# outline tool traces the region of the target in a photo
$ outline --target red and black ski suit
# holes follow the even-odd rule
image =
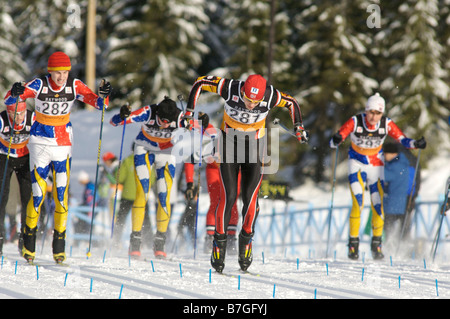
[[[205,171],[207,184],[208,192],[210,199],[210,205],[206,215],[206,231],[207,235],[214,235],[216,216],[216,211],[219,205],[220,195],[220,189],[221,181],[220,177],[219,164],[215,162],[207,163]],[[232,209],[231,214],[230,221],[227,228],[227,235],[235,235],[237,227],[238,221],[238,217],[237,200]],[[194,183],[194,176],[195,164],[191,163],[184,163],[185,171],[185,176],[187,184],[188,182]],[[239,195],[239,184],[238,186],[238,197]],[[239,177],[240,180],[240,174]]]
[[[10,183],[13,172],[16,174],[19,185],[21,211],[20,220],[21,224],[20,229],[23,234],[22,228],[25,224],[26,212],[27,205],[31,195],[31,178],[29,164],[29,151],[27,145],[30,134],[30,129],[35,119],[35,113],[29,110],[23,111],[26,113],[21,123],[14,123],[14,116],[12,120],[6,110],[0,113],[0,172],[2,176],[0,180],[3,192],[0,196],[0,254],[2,249],[3,243],[6,236],[5,223],[6,206],[8,202],[10,191]]]
[[[272,85],[267,85],[264,98],[255,109],[248,110],[245,105],[242,90],[245,81],[229,79],[213,76],[204,76],[198,78],[191,89],[188,101],[186,115],[192,115],[201,92],[206,91],[218,94],[225,100],[224,111],[219,140],[220,201],[216,211],[215,232],[221,235],[225,234],[230,221],[232,208],[236,201],[238,190],[238,176],[241,172],[241,193],[243,205],[242,210],[242,231],[247,235],[252,236],[259,210],[258,199],[258,194],[263,176],[262,171],[262,160],[259,154],[265,145],[265,126],[266,118],[270,110],[275,107],[286,107],[289,111],[294,125],[302,123],[300,108],[296,100],[292,97],[277,90]]]

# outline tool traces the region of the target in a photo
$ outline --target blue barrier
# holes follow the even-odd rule
[[[254,240],[259,249],[268,249],[275,253],[290,251],[294,253],[300,248],[325,249],[328,233],[328,217],[330,206],[317,207],[303,203],[298,203],[294,201],[286,202],[279,200],[270,200],[260,199],[261,210],[256,224]],[[411,240],[423,240],[429,244],[434,240],[440,219],[440,206],[443,201],[423,201],[417,199],[411,229]],[[333,245],[346,245],[348,240],[348,223],[351,205],[334,205],[332,215],[330,236]],[[93,241],[106,241],[110,239],[111,229],[111,215],[105,210],[100,208],[94,222]],[[88,240],[89,234],[78,234],[74,232],[73,221],[77,218],[84,219],[90,222],[90,218],[86,217],[86,213],[90,212],[91,208],[83,207],[70,207],[67,235],[69,240]],[[178,223],[184,210],[184,203],[179,203],[173,206],[172,217],[169,227],[169,234],[168,247],[172,247],[174,241],[176,237]],[[198,218],[198,229],[197,238],[202,244],[206,233],[205,227],[206,211],[207,207],[200,207]],[[446,240],[446,235],[450,233],[450,221],[445,217],[441,232],[442,246]],[[360,234],[363,234],[369,215],[369,207],[362,211]],[[361,235],[361,242],[370,242],[370,236]],[[124,230],[123,241],[127,241],[130,233]],[[183,241],[183,245],[190,249],[188,241]],[[154,212],[151,208],[150,213],[154,221]],[[187,231],[182,234],[185,238],[189,236]],[[154,222],[151,227],[155,228]]]
[[[69,209],[66,234],[67,234],[67,239],[71,241],[89,241],[90,235],[90,226],[92,222],[92,206],[71,206]],[[109,213],[107,209],[103,207],[96,207],[95,212],[95,216],[93,221],[92,242],[102,242],[108,239],[108,230],[110,233],[111,226],[110,222]],[[85,232],[76,232],[75,224],[79,221],[84,221],[88,226]]]
[[[293,203],[286,202],[284,209],[274,209],[269,213],[262,213],[258,218],[254,240],[260,246],[268,248],[275,252],[282,252],[289,248],[294,253],[298,247],[320,247],[324,248],[327,242],[329,206],[304,208],[300,209]],[[414,210],[410,234],[410,241],[418,240],[431,244],[435,238],[440,219],[440,210],[442,201],[422,201],[418,199]],[[333,245],[341,244],[345,246],[348,241],[348,222],[351,209],[351,204],[342,206],[334,206],[332,216],[330,236]],[[364,231],[370,212],[369,208],[365,208],[361,215],[360,240],[366,243],[370,241],[370,234],[364,237]],[[440,237],[445,239],[450,232],[450,224],[448,218],[444,218]]]

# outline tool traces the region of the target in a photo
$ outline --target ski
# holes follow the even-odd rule
[[[147,262],[158,261],[167,261],[171,262],[180,261],[172,257],[166,257],[156,256],[152,259],[152,258],[134,259],[135,260]]]
[[[260,274],[248,271],[249,270],[241,270],[240,272],[245,275],[249,275],[253,276],[260,277]]]
[[[25,263],[26,265],[33,266],[41,266],[33,260],[26,260]]]
[[[450,191],[450,176],[447,180],[445,188],[445,193],[444,202],[441,209],[441,214],[439,226],[435,236],[435,238],[432,246],[433,260],[434,261],[436,255],[437,249],[439,242],[440,234],[442,225],[445,215],[445,211],[447,204],[448,198]]]
[[[233,278],[237,278],[237,275],[231,273],[227,273],[215,271],[215,273],[221,276],[223,276]]]
[[[42,264],[35,261],[31,259],[27,260],[25,260],[25,265],[34,266],[39,266],[37,267],[46,266],[51,266],[53,265],[63,267],[70,267],[70,264],[66,263],[67,262],[55,261],[54,264],[48,265],[42,265]]]
[[[234,273],[222,272],[218,272],[216,271],[217,274],[222,275],[227,277],[236,278],[241,274],[243,275],[247,275],[251,276],[260,277],[260,274],[248,271],[249,270],[238,270],[238,274]]]
[[[70,267],[70,264],[69,264],[65,262],[55,262],[56,267],[57,266],[64,267]]]

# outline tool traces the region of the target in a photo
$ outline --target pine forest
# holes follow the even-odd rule
[[[250,74],[259,73],[278,89],[295,97],[301,105],[304,125],[311,137],[308,146],[302,147],[295,138],[282,138],[282,165],[293,168],[294,184],[307,177],[319,182],[330,178],[325,173],[333,158],[329,143],[330,138],[347,119],[364,109],[365,102],[370,95],[379,92],[386,100],[386,114],[411,138],[427,137],[427,153],[421,157],[423,165],[441,150],[448,147],[450,104],[450,0],[416,0],[394,1],[344,0],[340,1],[322,0],[168,0],[128,1],[96,0],[95,74],[98,81],[105,77],[114,87],[109,111],[115,112],[127,101],[135,109],[143,105],[157,103],[166,95],[175,99],[179,93],[187,96],[195,79],[202,75],[214,75],[243,80]],[[46,72],[48,55],[61,49],[72,58],[72,75],[83,80],[86,74],[86,19],[89,0],[66,1],[62,0],[0,0],[0,90],[4,96],[14,82],[29,80]],[[272,111],[271,116],[291,125],[288,113],[281,109]],[[201,102],[213,102],[218,96],[205,94]],[[209,116],[220,117],[222,112],[216,111]]]

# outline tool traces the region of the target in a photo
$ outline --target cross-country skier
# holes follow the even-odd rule
[[[384,179],[384,156],[382,148],[385,138],[390,136],[408,149],[425,148],[427,143],[424,138],[417,140],[407,138],[397,125],[389,118],[383,115],[385,108],[385,100],[377,93],[366,100],[365,112],[357,114],[345,122],[330,141],[330,146],[335,149],[350,135],[351,145],[348,152],[348,175],[353,203],[350,216],[349,247],[348,258],[358,260],[360,219],[363,206],[365,184],[369,188],[373,214],[372,219],[372,233],[371,250],[374,259],[382,259],[384,256],[381,249],[384,223],[383,195]]]
[[[259,209],[258,200],[258,194],[263,175],[262,170],[262,160],[259,155],[264,151],[265,124],[269,111],[275,107],[284,107],[288,109],[293,122],[295,134],[301,143],[306,143],[308,138],[307,133],[304,129],[299,104],[294,98],[270,86],[260,74],[252,74],[244,81],[223,78],[215,76],[202,76],[197,79],[190,92],[185,118],[189,121],[193,114],[198,98],[203,91],[215,93],[221,96],[225,101],[219,149],[220,157],[220,201],[216,213],[215,233],[211,258],[211,263],[216,272],[222,272],[224,267],[227,240],[226,232],[231,216],[231,211],[237,197],[237,183],[239,171],[241,172],[241,194],[243,203],[242,214],[243,223],[238,240],[238,261],[242,270],[247,270],[252,261],[252,239]]]
[[[108,209],[112,218],[115,207],[114,208],[116,193],[116,178],[117,172],[119,165],[119,160],[113,152],[107,151],[102,155],[103,165],[100,166],[100,171],[101,171],[99,179],[101,184],[99,188],[101,193],[103,203]],[[122,190],[122,186],[123,185],[119,184],[117,190],[117,197],[120,201]]]
[[[98,204],[98,200],[96,197],[96,201],[94,204],[95,187],[95,183],[91,179],[88,173],[84,170],[79,172],[78,177],[78,182],[82,185],[83,189],[81,206],[91,207]],[[88,234],[90,230],[90,223],[91,222],[87,221],[92,219],[92,211],[81,211],[80,213],[84,215],[87,219],[74,218],[74,227],[75,233],[80,234]]]
[[[68,211],[69,182],[72,156],[72,126],[70,120],[71,109],[76,100],[86,103],[100,110],[108,106],[108,98],[112,89],[109,82],[105,82],[99,89],[100,98],[80,80],[70,76],[71,64],[70,58],[64,52],[58,51],[49,56],[47,68],[48,74],[34,79],[24,85],[19,82],[15,83],[7,94],[5,101],[6,105],[14,104],[19,96],[22,100],[35,99],[35,106],[36,120],[31,128],[28,146],[30,153],[30,165],[32,185],[32,197],[28,204],[24,239],[23,256],[28,262],[32,262],[35,257],[36,233],[39,216],[42,204],[44,200],[48,173],[52,170],[54,183],[53,192],[55,203],[53,243],[53,257],[57,263],[61,263],[66,259],[65,248],[66,226]]]
[[[386,240],[389,240],[393,234],[395,224],[399,221],[400,229],[402,228],[409,210],[409,197],[412,194],[414,199],[417,194],[418,186],[414,180],[415,162],[413,167],[406,155],[407,150],[397,143],[385,143],[383,149],[385,160],[385,182],[383,202],[383,206],[385,215],[384,232]],[[402,235],[404,240],[409,232],[409,226]],[[411,206],[413,207],[414,200],[411,198]],[[415,190],[412,192],[413,184]],[[405,150],[400,150],[402,148]]]
[[[151,170],[153,165],[156,172],[156,178],[158,204],[156,216],[157,231],[154,240],[154,253],[157,258],[163,258],[167,256],[165,249],[166,233],[171,215],[171,209],[170,198],[177,159],[171,152],[174,144],[172,139],[176,130],[182,126],[182,113],[174,101],[167,97],[158,104],[146,105],[132,112],[126,105],[122,106],[119,114],[114,115],[110,122],[114,126],[123,125],[126,118],[126,125],[133,123],[142,123],[142,129],[135,139],[134,160],[136,179],[136,197],[132,210],[132,228],[129,251],[130,256],[137,257],[141,256],[140,248],[142,227],[145,215],[145,209],[148,199],[150,187]]]
[[[9,197],[11,176],[15,172],[19,185],[21,209],[20,222],[19,251],[21,251],[23,243],[23,228],[25,224],[26,212],[26,208],[31,195],[31,182],[29,164],[29,151],[27,145],[29,139],[30,129],[35,119],[35,115],[33,111],[28,110],[25,102],[19,100],[17,104],[17,110],[15,103],[6,105],[6,110],[0,113],[0,168],[1,184],[3,188],[3,192],[0,196],[1,205],[0,206],[0,255],[2,254],[2,250],[5,237],[5,227],[4,222],[7,204]],[[5,171],[6,162],[7,166]]]
[[[136,185],[134,169],[134,156],[135,155],[131,154],[124,159],[121,164],[120,170],[116,171],[115,174],[116,181],[120,185],[122,185],[122,192],[120,198],[119,208],[115,210],[117,211],[114,223],[114,243],[118,248],[121,239],[122,233],[126,223],[126,219],[128,215],[132,208],[134,201],[136,197]],[[119,197],[117,197],[118,202],[119,201]]]
[[[202,156],[206,164],[205,172],[208,192],[210,200],[210,205],[206,215],[206,235],[204,249],[205,252],[211,252],[215,226],[215,217],[220,198],[220,178],[219,165],[217,161],[216,147],[215,145],[217,137],[217,129],[210,123],[208,114],[199,111],[198,119],[202,122],[204,139],[202,144],[206,146],[202,150]],[[196,164],[192,163],[198,160],[200,155],[196,153],[193,154],[193,161],[188,161],[184,164],[185,178],[187,186],[185,194],[188,202],[187,207],[191,207],[191,209],[196,209],[196,203],[192,203],[196,192],[198,188],[194,187],[194,173]],[[239,215],[236,201],[232,209],[230,221],[227,228],[227,251],[231,253],[236,251],[236,233]],[[237,198],[239,196],[240,188],[240,174],[239,174]],[[204,142],[209,139],[210,141]]]

